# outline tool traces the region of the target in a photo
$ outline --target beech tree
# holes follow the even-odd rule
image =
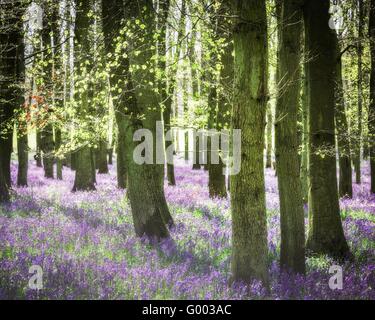
[[[309,154],[309,179],[310,183],[309,206],[309,228],[307,244],[307,249],[314,253],[327,254],[337,257],[346,257],[350,252],[344,234],[341,221],[338,194],[336,168],[334,116],[335,104],[335,76],[336,60],[333,31],[329,26],[329,2],[322,1],[306,0],[304,10],[306,51],[314,55],[308,60],[306,74],[308,78],[309,134],[310,145]]]
[[[280,204],[281,230],[281,263],[282,267],[301,273],[305,273],[305,240],[303,199],[300,176],[299,143],[298,139],[297,124],[299,104],[299,96],[301,85],[300,59],[302,26],[303,22],[302,13],[303,0],[291,0],[282,2],[279,30],[278,83],[279,88],[277,94],[275,129],[275,148]]]
[[[76,53],[75,68],[75,72],[78,81],[85,81],[85,76],[89,75],[93,67],[92,56],[90,50],[91,46],[90,37],[90,27],[92,23],[91,3],[90,0],[77,0],[75,32],[75,41],[76,45],[75,49]],[[93,161],[93,156],[92,149],[90,145],[90,141],[81,141],[79,148],[75,152],[75,169],[76,171],[73,191],[77,191],[82,190],[86,191],[91,190],[95,190],[95,169]],[[81,83],[80,87],[75,89],[75,100],[78,110],[78,116],[83,120],[90,115],[90,110],[93,96],[92,95],[93,85],[88,78],[88,83]]]
[[[370,0],[369,33],[370,44],[371,58],[371,64],[370,87],[370,95],[369,118],[369,129],[370,151],[370,158],[371,180],[371,192],[375,194],[375,142],[374,144],[375,136],[375,39],[375,0]]]
[[[125,6],[114,1],[103,7],[103,23],[106,42],[107,57],[115,56],[115,62],[109,62],[110,68],[119,76],[111,78],[112,93],[119,92],[120,86],[125,85],[127,95],[122,101],[117,95],[115,113],[122,112],[121,121],[117,121],[119,128],[119,143],[121,143],[120,134],[124,134],[125,160],[128,177],[127,193],[129,197],[136,234],[140,236],[146,236],[160,240],[169,237],[167,226],[171,226],[173,222],[165,199],[162,181],[163,169],[161,165],[155,164],[138,165],[133,158],[133,152],[137,144],[133,139],[134,133],[141,128],[151,130],[154,140],[156,136],[156,121],[161,121],[161,113],[159,107],[159,98],[151,86],[156,80],[153,65],[155,58],[156,41],[154,37],[156,22],[152,1],[144,0],[136,4],[130,3]],[[134,36],[134,42],[120,43],[111,37],[115,30],[121,34]],[[148,44],[141,54],[137,49],[142,47],[144,43]],[[136,39],[134,35],[141,31],[143,36]],[[130,25],[130,21],[139,21],[135,26]],[[121,16],[117,12],[123,12],[124,21],[121,21]]]
[[[256,278],[268,284],[267,247],[267,230],[265,200],[264,169],[264,159],[263,161],[265,118],[267,103],[267,23],[265,1],[255,0],[233,0],[232,2],[235,19],[233,31],[235,57],[234,58],[234,79],[233,118],[232,122],[233,128],[242,130],[242,167],[240,173],[231,177],[232,237],[232,274],[234,282],[238,280],[248,282]]]

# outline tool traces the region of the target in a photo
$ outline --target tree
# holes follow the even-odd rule
[[[357,120],[357,126],[356,130],[357,138],[357,142],[355,148],[355,153],[354,162],[356,177],[356,183],[359,184],[361,183],[361,157],[362,137],[363,105],[363,65],[363,44],[362,46],[363,38],[364,12],[364,1],[362,0],[357,1],[358,17],[358,29],[357,52],[358,57],[357,66],[358,73],[357,84],[358,99]]]
[[[81,83],[83,78],[89,75],[93,67],[91,57],[90,26],[92,25],[91,2],[90,0],[78,0],[77,3],[76,15],[75,34],[76,48],[75,73]],[[76,171],[73,191],[86,191],[95,190],[95,168],[93,165],[93,154],[89,141],[82,141],[80,147],[75,153],[76,160],[75,167]],[[75,91],[75,95],[74,99],[77,104],[78,111],[78,115],[83,122],[90,115],[90,100],[92,97],[92,84],[89,79],[87,84],[81,84],[81,88]]]
[[[305,230],[302,189],[300,175],[298,128],[297,124],[301,83],[300,59],[302,24],[302,8],[303,1],[299,0],[282,1],[281,17],[279,25],[279,64],[278,68],[279,76],[276,109],[275,134],[275,150],[280,203],[281,234],[280,261],[282,267],[301,273],[305,273]]]
[[[19,37],[18,48],[17,52],[16,75],[16,80],[19,87],[16,93],[15,102],[15,106],[17,110],[17,119],[16,123],[17,127],[17,143],[18,163],[17,182],[17,186],[22,187],[26,187],[28,183],[27,184],[28,168],[28,126],[27,119],[29,112],[30,102],[28,98],[25,102],[25,94],[23,88],[25,84],[25,66],[24,53],[25,49],[23,37]]]
[[[339,197],[352,197],[353,194],[352,183],[351,152],[350,147],[350,138],[348,127],[348,123],[346,115],[345,101],[343,89],[342,68],[342,55],[336,33],[334,33],[333,38],[335,46],[336,69],[335,70],[335,96],[336,100],[335,109],[335,122],[338,138],[337,138],[339,161]]]
[[[370,0],[370,9],[369,32],[370,43],[371,59],[370,92],[369,120],[369,130],[370,152],[370,156],[371,178],[371,192],[375,194],[375,142],[374,144],[375,136],[375,39],[375,0]]]
[[[168,50],[167,47],[167,29],[170,6],[170,0],[161,0],[159,4],[160,8],[159,21],[160,34],[159,45],[160,54],[159,61],[159,66],[161,73],[165,75],[160,80],[160,90],[162,103],[164,107],[163,114],[164,127],[165,135],[171,128],[172,99],[175,87],[175,82],[176,74],[172,71],[172,77],[168,82],[167,57]],[[173,156],[169,160],[167,157],[167,178],[169,185],[174,185],[176,184],[174,171]],[[172,144],[171,139],[165,139],[165,149],[168,150]],[[179,55],[179,46],[177,43],[177,52]],[[183,24],[182,16],[180,20]],[[183,6],[186,4],[183,1]]]
[[[268,284],[267,257],[267,224],[266,219],[264,173],[264,159],[263,161],[265,119],[267,100],[267,23],[265,2],[260,0],[232,0],[235,19],[233,35],[235,56],[234,61],[234,87],[232,128],[242,130],[242,164],[240,173],[231,177],[232,237],[233,250],[232,255],[232,272],[233,280],[249,282],[255,279],[261,280],[264,284]]]
[[[24,1],[19,1],[1,2],[0,5],[0,66],[0,161],[2,173],[0,179],[0,199],[4,200],[8,200],[8,189],[11,185],[11,176],[10,165],[13,142],[14,111],[21,106],[20,102],[23,96],[20,89],[23,84],[22,64],[23,54],[23,25]]]
[[[309,229],[307,245],[307,249],[314,253],[331,255],[335,257],[346,257],[350,252],[344,235],[340,217],[340,210],[339,206],[336,169],[334,111],[335,69],[336,61],[333,32],[329,27],[329,1],[306,0],[304,13],[306,50],[314,56],[307,62],[309,120],[309,138],[310,142],[309,157],[309,177],[310,183],[309,206]]]
[[[43,28],[41,32],[43,50],[38,56],[39,70],[41,74],[38,80],[38,89],[39,93],[42,97],[40,108],[44,111],[41,114],[41,122],[43,123],[40,132],[40,147],[43,154],[43,165],[46,178],[54,179],[54,147],[53,125],[51,117],[53,110],[53,80],[52,76],[53,72],[53,55],[52,45],[53,25],[57,23],[55,14],[56,10],[55,5],[48,1],[42,1],[43,15]]]
[[[152,86],[156,81],[152,66],[154,61],[156,42],[154,37],[155,29],[155,16],[152,1],[148,0],[138,1],[138,3],[129,3],[125,6],[117,1],[109,0],[103,8],[103,27],[107,57],[115,57],[113,62],[109,59],[110,70],[117,76],[110,77],[112,94],[116,101],[115,108],[117,122],[119,131],[118,142],[121,143],[121,136],[124,136],[125,160],[128,177],[128,195],[130,202],[136,234],[140,236],[147,236],[159,240],[170,237],[166,225],[172,225],[173,221],[166,202],[161,176],[163,172],[161,164],[146,164],[140,165],[136,163],[133,157],[133,152],[137,144],[133,140],[134,133],[139,129],[150,129],[156,139],[156,121],[160,120],[159,98]],[[115,34],[123,34],[128,40],[131,36],[131,41],[124,42],[121,38],[117,41],[111,36]],[[147,42],[147,47],[143,48],[141,55],[137,48],[141,48]],[[126,91],[126,95],[118,95],[118,91]],[[139,31],[143,32],[141,37],[136,36]],[[121,16],[125,17],[125,23],[121,21]],[[117,116],[121,111],[121,117]]]
[[[273,117],[271,105],[272,104],[268,103],[267,107],[266,120],[267,118],[266,137],[266,168],[272,168],[272,148],[273,150],[272,135]]]
[[[227,45],[230,40],[225,34],[226,26],[225,15],[229,13],[224,7],[224,3],[218,8],[210,9],[208,13],[208,19],[209,24],[206,28],[208,29],[207,36],[208,40],[204,49],[208,51],[206,65],[206,75],[208,90],[208,99],[207,103],[208,111],[208,118],[207,147],[207,164],[209,180],[208,183],[210,198],[223,198],[227,195],[225,179],[225,175],[223,174],[224,164],[220,155],[220,145],[215,145],[214,140],[218,138],[218,131],[224,123],[224,115],[226,107],[225,101],[219,97],[220,91],[220,71],[217,66],[224,67],[221,62],[220,55],[223,45],[219,44],[223,39]],[[223,51],[224,59],[229,54],[233,53]],[[214,158],[214,153],[220,156]],[[231,67],[227,65],[226,68]],[[221,100],[219,104],[219,99]]]

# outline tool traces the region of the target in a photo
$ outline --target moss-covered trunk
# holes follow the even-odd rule
[[[242,129],[242,164],[240,174],[231,177],[232,236],[232,272],[233,280],[249,282],[256,278],[268,284],[268,275],[267,256],[268,252],[267,239],[267,229],[265,199],[264,162],[263,156],[264,144],[265,119],[267,100],[267,23],[265,2],[261,0],[233,0],[234,10],[234,15],[237,16],[233,30],[235,56],[234,61],[234,84],[233,129]]]
[[[351,152],[350,147],[350,140],[347,117],[346,116],[344,92],[343,91],[342,65],[340,48],[336,34],[333,35],[336,52],[336,67],[335,74],[336,78],[335,85],[335,96],[336,100],[335,109],[335,122],[337,133],[337,141],[339,161],[339,197],[348,197],[352,198],[353,194],[352,181]]]
[[[275,149],[280,205],[281,236],[280,261],[282,268],[300,273],[305,273],[305,229],[303,203],[300,175],[299,145],[298,132],[298,119],[299,99],[301,84],[300,58],[302,25],[302,0],[291,0],[282,2],[281,21],[279,27],[279,64],[278,68],[279,78],[276,108],[275,135]]]
[[[312,0],[307,0],[305,4],[305,32],[306,50],[313,55],[307,63],[307,73],[309,88],[309,123],[310,131],[309,170],[310,187],[309,202],[309,227],[307,247],[311,252],[339,257],[347,256],[349,249],[343,231],[340,215],[338,196],[336,168],[335,139],[334,111],[335,101],[334,93],[335,89],[335,74],[336,60],[333,33],[328,24],[329,18],[329,2]]]
[[[99,144],[97,152],[97,159],[96,157],[98,172],[100,174],[108,174],[109,170],[108,167],[107,154],[108,156],[107,149],[107,143],[105,140],[101,140],[99,143]]]
[[[111,37],[113,32],[118,32],[125,26],[121,21],[121,16],[117,13],[122,12],[128,21],[138,20],[142,23],[144,38],[138,38],[125,49],[126,54],[122,52],[116,72],[116,76],[111,78],[111,87],[113,93],[117,92],[120,82],[126,80],[124,88],[128,94],[122,95],[116,99],[115,110],[116,114],[120,113],[122,121],[118,122],[119,130],[118,143],[121,143],[122,134],[124,139],[123,143],[126,149],[125,160],[128,177],[128,192],[136,234],[140,236],[145,236],[159,240],[170,236],[166,226],[174,224],[164,196],[163,173],[163,165],[157,164],[146,164],[140,165],[136,163],[133,157],[133,152],[137,144],[133,139],[134,133],[139,129],[149,129],[153,133],[155,146],[156,132],[156,121],[160,119],[161,112],[158,108],[159,98],[149,83],[155,83],[154,75],[151,70],[152,57],[155,53],[152,44],[156,45],[153,36],[155,29],[155,17],[152,1],[140,1],[136,4],[131,3],[125,6],[117,1],[110,0],[103,7],[103,28],[107,53],[113,53],[117,43]],[[133,50],[133,46],[137,48],[141,46],[145,42],[149,45],[142,50],[142,54],[138,54]],[[146,66],[145,70],[135,70],[137,66]]]
[[[90,15],[91,5],[91,0],[79,0],[77,2],[75,30],[75,36],[76,44],[75,48],[76,54],[75,67],[75,71],[79,78],[89,74],[90,70],[93,66],[92,64],[90,34],[90,27],[92,23],[92,19]],[[93,158],[93,153],[88,141],[81,141],[80,146],[75,152],[75,179],[73,189],[73,191],[86,191],[95,190],[95,168]],[[75,96],[74,100],[77,102],[78,116],[85,121],[90,111],[89,99],[92,95],[92,83],[87,83],[86,87],[75,90]]]
[[[369,125],[368,123],[369,131],[369,145],[370,153],[371,187],[371,192],[375,194],[375,1],[371,0],[370,5],[370,14],[369,31],[370,39],[371,59],[370,94],[369,119]]]
[[[303,85],[301,101],[302,109],[301,107],[302,117],[302,126],[303,134],[302,132],[301,153],[301,161],[300,174],[301,178],[302,194],[304,203],[308,202],[309,185],[308,162],[308,157],[309,135],[309,128],[308,117],[309,119],[308,110],[309,112],[308,103],[308,83],[306,73],[306,62],[303,65]],[[303,57],[306,58],[307,56],[304,51]]]

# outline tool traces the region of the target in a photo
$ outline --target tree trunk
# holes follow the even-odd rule
[[[28,166],[28,133],[27,114],[29,111],[29,100],[25,100],[25,93],[21,86],[15,93],[15,103],[19,113],[17,124],[17,142],[18,163],[17,184],[19,187],[23,187],[27,186]],[[16,84],[20,86],[25,83],[25,67],[24,52],[25,48],[24,44],[24,40],[21,35],[18,40],[17,58],[16,67]]]
[[[334,34],[334,40],[336,52],[336,68],[335,72],[336,80],[336,86],[335,91],[336,95],[335,116],[335,123],[338,136],[337,140],[339,160],[339,196],[352,198],[353,194],[352,183],[351,155],[349,133],[345,107],[345,100],[343,90],[342,69],[342,65],[340,48],[336,34]]]
[[[58,180],[63,180],[62,170],[63,168],[63,158],[62,160],[59,156],[56,160],[56,176]],[[62,133],[60,128],[56,128],[55,131],[55,136],[56,150],[54,151],[59,151],[60,148],[62,144]]]
[[[137,143],[133,141],[133,134],[139,129],[143,128],[151,130],[155,139],[156,133],[156,120],[160,120],[160,111],[158,107],[159,98],[148,83],[155,83],[154,74],[150,71],[154,50],[149,48],[155,43],[153,36],[155,29],[155,22],[154,9],[150,0],[143,0],[136,3],[128,3],[126,7],[117,1],[113,0],[108,0],[103,8],[103,28],[105,39],[105,45],[107,53],[113,53],[117,43],[112,41],[112,33],[118,34],[125,25],[122,24],[119,12],[123,13],[127,20],[132,21],[138,19],[144,27],[143,33],[144,39],[137,38],[130,44],[131,48],[126,48],[124,52],[119,53],[119,66],[116,71],[116,76],[110,78],[111,82],[111,89],[114,95],[121,80],[126,80],[126,89],[128,94],[117,97],[115,107],[116,115],[121,113],[123,122],[117,121],[119,128],[119,135],[118,142],[121,143],[120,133],[124,132],[124,143],[126,147],[125,160],[128,176],[128,195],[130,202],[136,234],[140,236],[145,236],[159,240],[170,237],[166,225],[172,225],[173,221],[166,203],[162,181],[162,165],[154,164],[148,164],[138,165],[132,155]],[[149,45],[139,56],[131,47],[138,47],[142,45],[143,40]],[[134,70],[130,71],[130,67],[135,65],[146,66],[145,70]],[[141,113],[145,115],[144,120],[140,118]],[[132,83],[141,84],[135,87]]]
[[[53,128],[52,124],[49,124],[45,126],[41,132],[41,149],[43,153],[43,164],[45,176],[46,178],[53,179],[54,177],[54,154],[53,156],[54,150],[53,132]]]
[[[8,186],[6,182],[5,177],[3,174],[3,170],[0,170],[0,204],[8,202],[10,197],[9,195],[9,191]],[[0,168],[2,168],[2,160],[0,157]],[[0,147],[0,152],[1,150],[1,145]]]
[[[306,73],[306,63],[304,63],[303,86],[301,102],[302,104],[302,124],[303,128],[302,139],[302,146],[301,165],[300,172],[302,188],[302,194],[304,203],[308,203],[309,184],[308,161],[309,136],[309,125],[308,120],[309,116],[308,111],[309,111],[308,102],[308,83]],[[304,51],[304,58],[307,62],[307,56]]]
[[[41,60],[37,62],[40,66],[41,77],[42,83],[39,87],[40,94],[43,98],[42,105],[44,111],[42,115],[43,119],[47,124],[43,126],[40,132],[40,140],[41,144],[40,147],[43,154],[43,164],[45,176],[47,178],[54,179],[54,150],[53,125],[50,117],[51,107],[53,104],[53,59],[46,57],[49,50],[52,50],[51,35],[53,31],[53,26],[56,22],[53,15],[54,9],[50,4],[44,3],[43,8],[43,21],[42,38],[43,52],[37,56]]]
[[[200,158],[199,141],[199,133],[196,133],[194,136],[195,144],[195,148],[193,152],[193,165],[192,169],[195,170],[199,170],[201,169]]]
[[[23,133],[22,127],[18,126],[17,137],[17,141],[18,161],[18,165],[17,184],[19,187],[23,187],[27,186],[28,160],[28,141],[27,128],[25,133],[24,131]]]
[[[334,95],[335,85],[334,78],[336,62],[332,31],[329,27],[329,2],[312,0],[307,0],[305,6],[305,32],[306,50],[314,55],[307,63],[307,74],[309,86],[309,125],[310,129],[309,172],[310,185],[309,206],[309,231],[307,245],[307,249],[314,253],[321,254],[328,254],[335,257],[343,257],[349,255],[349,249],[344,235],[340,217],[340,210],[339,206],[336,169],[335,140],[334,113]]]
[[[279,76],[279,84],[276,107],[275,135],[276,163],[278,175],[278,181],[280,205],[281,234],[280,263],[282,268],[303,274],[305,270],[305,229],[303,203],[300,173],[298,126],[299,95],[301,86],[300,77],[300,62],[302,23],[302,0],[283,1],[281,19],[279,25],[279,64],[278,68]]]
[[[35,158],[37,167],[43,167],[42,159],[41,146],[41,135],[40,130],[36,129],[36,151]]]
[[[217,25],[216,36],[218,38],[223,39],[223,44],[217,42],[217,51],[221,52],[220,56],[210,59],[214,69],[217,63],[221,65],[219,76],[219,81],[217,87],[210,89],[216,91],[213,97],[217,99],[217,104],[215,99],[210,103],[218,108],[210,108],[211,113],[210,118],[210,128],[214,129],[218,132],[225,129],[229,132],[232,103],[234,70],[233,61],[233,47],[232,40],[233,36],[231,32],[226,30],[231,30],[232,26],[229,20],[224,17],[230,12],[227,3],[223,2],[216,13],[218,21],[212,25]],[[209,151],[219,153],[219,163],[213,163],[213,158],[211,153],[209,165],[209,193],[211,198],[225,198],[227,195],[225,173],[225,166],[222,158],[225,150],[221,150],[220,145],[218,150],[213,149],[214,145],[211,142]],[[212,79],[217,78],[215,74]]]
[[[370,5],[370,14],[369,31],[371,58],[370,95],[369,118],[368,122],[369,132],[369,139],[370,159],[371,181],[371,193],[375,193],[375,39],[375,1],[371,0]]]
[[[235,52],[234,65],[235,74],[234,87],[233,128],[242,130],[242,167],[239,174],[231,177],[232,235],[232,273],[234,281],[243,281],[248,283],[255,279],[260,279],[266,286],[268,282],[267,256],[268,252],[267,237],[267,228],[265,200],[264,163],[263,155],[264,145],[265,119],[267,100],[267,23],[265,2],[261,0],[233,0],[235,13],[237,17],[234,29],[234,48]]]
[[[166,35],[169,11],[170,7],[170,0],[160,0],[161,22],[160,31],[161,29],[159,48],[162,56],[159,60],[159,67],[165,74],[164,79],[160,80],[161,90],[161,98],[164,103],[163,117],[165,134],[171,129],[172,102],[176,86],[177,72],[181,46],[180,47],[180,42],[184,34],[185,22],[186,4],[185,0],[182,1],[181,10],[181,18],[179,24],[178,37],[176,49],[176,63],[173,63],[168,74],[167,65],[166,66],[167,50]],[[168,184],[173,186],[176,185],[173,160],[173,157],[165,159],[167,160],[167,178]],[[165,147],[166,151],[171,146],[173,142],[165,140]]]
[[[272,168],[272,135],[273,119],[271,107],[271,105],[272,104],[268,103],[267,111],[267,115],[266,144],[266,168]]]
[[[362,67],[363,49],[362,45],[363,39],[364,11],[364,4],[362,0],[357,1],[358,7],[358,42],[357,47],[358,61],[357,65],[358,73],[357,85],[358,99],[358,112],[356,133],[357,139],[356,143],[354,164],[355,164],[356,181],[357,185],[361,183],[361,158],[362,136],[362,128],[363,98],[363,94],[362,90],[363,84],[363,76]]]
[[[109,172],[107,158],[107,142],[103,140],[102,139],[99,143],[99,148],[97,152],[98,158],[97,156],[97,161],[98,173],[101,174],[108,174]]]
[[[118,188],[121,189],[126,189],[127,185],[127,179],[126,158],[125,134],[125,132],[123,132],[123,128],[125,128],[126,124],[125,119],[124,121],[122,114],[121,116],[119,112],[117,112],[116,119],[117,117],[117,122],[119,129],[117,145],[117,180]]]
[[[89,16],[91,0],[79,0],[77,3],[75,31],[76,44],[76,51],[77,51],[75,63],[76,74],[82,77],[82,73],[84,70],[87,74],[92,66],[92,59],[90,50],[91,44],[89,36],[89,30],[92,23],[92,18]],[[82,146],[75,152],[75,166],[76,172],[73,191],[86,191],[95,190],[95,167],[93,167],[93,154],[91,148],[88,143],[82,142]],[[83,88],[82,93],[78,92],[79,90],[75,93],[75,101],[79,102],[79,116],[85,117],[86,114],[90,112],[89,98],[92,94],[92,84],[88,83],[88,88]],[[85,62],[85,66],[83,66],[84,60]]]

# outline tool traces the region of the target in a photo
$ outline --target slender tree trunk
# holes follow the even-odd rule
[[[166,60],[160,58],[160,68],[166,72],[165,81],[161,81],[163,89],[161,91],[161,96],[164,103],[163,117],[164,123],[165,133],[171,129],[171,123],[172,105],[173,99],[177,85],[177,73],[181,49],[181,44],[182,38],[185,34],[185,30],[186,26],[185,22],[186,10],[186,0],[182,0],[181,5],[181,17],[179,23],[178,36],[175,55],[176,58],[170,67],[169,74],[166,65]],[[166,36],[168,14],[170,5],[170,0],[161,0],[161,13],[162,21],[161,32],[162,40],[160,43],[161,54],[166,58],[167,57]],[[173,157],[167,160],[167,179],[169,185],[176,185],[174,169]],[[171,146],[172,142],[165,140],[165,148],[167,149]],[[166,81],[168,77],[168,86]]]
[[[107,155],[107,142],[103,140],[99,142],[99,148],[97,151],[97,161],[98,173],[101,174],[108,174],[109,170],[108,168]]]
[[[42,116],[47,123],[41,130],[40,135],[40,140],[41,144],[40,147],[43,154],[43,163],[45,178],[54,179],[54,148],[53,125],[49,116],[50,108],[53,104],[53,82],[52,78],[53,72],[53,59],[47,56],[48,50],[52,51],[51,36],[53,29],[53,24],[55,24],[54,17],[54,8],[51,7],[51,4],[44,3],[43,8],[43,28],[41,33],[42,39],[43,51],[39,56],[40,60],[39,62],[41,69],[41,77],[42,83],[39,87],[40,93],[43,97],[42,107],[45,110]]]
[[[117,122],[119,129],[117,145],[117,180],[118,188],[121,189],[126,189],[127,185],[127,180],[126,157],[125,134],[125,133],[123,129],[126,125],[122,115],[121,116],[119,112],[117,112],[116,118],[118,119]]]
[[[305,229],[303,203],[300,175],[298,128],[298,119],[299,97],[301,85],[300,78],[300,62],[302,23],[302,0],[291,0],[282,2],[281,22],[279,26],[280,38],[279,49],[279,84],[276,107],[275,136],[276,159],[280,204],[281,236],[280,261],[282,268],[300,273],[305,273]]]
[[[267,257],[268,252],[267,239],[267,227],[265,201],[264,163],[263,155],[264,145],[265,119],[267,100],[267,23],[265,2],[261,0],[233,0],[234,12],[237,17],[233,32],[235,56],[234,61],[235,78],[234,85],[233,129],[242,129],[242,164],[240,174],[231,177],[232,235],[232,273],[234,281],[241,281],[250,282],[254,279],[260,279],[266,286],[268,282]]]
[[[370,17],[369,28],[371,59],[370,92],[369,121],[368,119],[369,135],[370,162],[371,178],[371,193],[375,193],[375,39],[375,0],[370,0]]]
[[[62,170],[63,168],[63,159],[61,159],[60,157],[56,159],[56,176],[58,180],[63,180]],[[60,128],[56,128],[55,131],[55,143],[56,151],[60,151],[59,150],[62,144],[62,133]]]
[[[75,31],[76,43],[76,51],[77,51],[75,64],[76,74],[82,76],[83,70],[93,67],[90,49],[91,45],[89,35],[89,31],[92,19],[89,15],[91,7],[90,8],[91,3],[90,0],[79,0],[77,3]],[[76,172],[73,191],[86,191],[95,190],[95,170],[92,150],[88,144],[89,143],[84,143],[75,153],[75,166]],[[92,94],[92,85],[90,82],[87,89],[83,89],[83,93],[75,92],[75,100],[79,102],[79,115],[84,117],[89,111],[89,98]],[[84,61],[86,65],[83,67]]]
[[[37,167],[43,167],[42,161],[41,144],[41,135],[40,130],[36,129],[36,151],[35,158]]]
[[[338,144],[339,164],[339,196],[352,198],[353,193],[352,184],[352,179],[351,156],[349,133],[345,107],[345,101],[343,89],[342,70],[341,53],[336,33],[334,35],[334,41],[336,48],[336,87],[335,91],[336,95],[335,116],[335,123],[338,136],[337,140]]]
[[[217,29],[216,33],[219,38],[224,40],[224,44],[218,44],[218,49],[215,49],[223,53],[218,57],[214,57],[211,61],[215,67],[217,61],[221,65],[219,77],[220,79],[217,88],[215,86],[217,102],[213,101],[212,104],[217,106],[217,110],[212,108],[210,117],[211,127],[217,131],[217,132],[223,129],[229,129],[232,104],[234,70],[233,61],[233,44],[232,42],[233,36],[231,32],[226,30],[231,30],[232,26],[224,16],[232,11],[224,1],[218,9],[219,11],[215,14],[218,16]],[[209,169],[209,193],[211,198],[225,198],[227,195],[225,174],[225,166],[222,158],[224,155],[219,145],[219,150],[214,150],[214,146],[211,142],[209,151],[219,153],[219,163],[213,163],[213,155],[210,156]],[[212,140],[213,136],[208,140]]]
[[[0,170],[0,204],[7,202],[8,202],[10,197],[9,194],[8,186],[6,182],[5,177],[3,174],[3,170]],[[0,166],[2,166],[2,160],[0,157]],[[1,148],[0,146],[0,150],[1,152]]]
[[[302,147],[301,166],[300,170],[302,189],[302,194],[304,203],[308,202],[309,183],[308,162],[309,135],[309,125],[308,120],[309,116],[308,111],[309,111],[308,102],[308,83],[306,75],[306,63],[304,63],[303,85],[302,96],[301,101],[302,99],[302,125],[303,129],[302,138]],[[304,59],[308,58],[304,52]]]
[[[167,37],[166,39],[168,21],[170,6],[170,0],[160,0],[160,31],[161,29],[159,46],[161,55],[159,59],[159,66],[162,71],[165,74],[163,79],[160,81],[161,91],[161,98],[164,105],[163,116],[165,136],[169,130],[171,130],[172,96],[173,96],[175,79],[174,80],[173,74],[168,85],[167,68]],[[166,158],[167,162],[167,178],[168,184],[172,186],[176,184],[174,171],[173,156],[169,158]],[[167,150],[174,142],[165,140],[165,149]],[[177,52],[179,55],[179,48],[177,48]],[[167,153],[167,157],[169,156]]]
[[[362,67],[363,49],[362,45],[363,39],[364,11],[364,4],[362,0],[357,1],[358,7],[358,43],[357,47],[358,61],[357,68],[358,66],[358,78],[357,82],[358,100],[358,113],[357,122],[358,120],[356,131],[357,137],[357,141],[355,151],[355,159],[354,159],[356,178],[356,183],[359,184],[361,183],[361,158],[362,136],[362,129],[363,97],[363,76]]]
[[[29,111],[29,99],[25,100],[25,93],[21,86],[15,93],[16,94],[15,101],[16,107],[19,112],[18,121],[16,122],[17,126],[17,143],[18,163],[17,184],[19,187],[23,187],[27,186],[28,166],[28,133],[27,114]],[[18,40],[17,56],[16,67],[16,83],[20,86],[25,83],[25,60],[24,53],[25,49],[24,40],[21,35]]]
[[[19,187],[23,187],[27,186],[28,160],[28,139],[27,130],[26,128],[26,132],[22,132],[22,127],[18,126],[17,137],[17,141],[18,161],[18,165],[17,184]]]
[[[199,141],[199,133],[194,134],[195,148],[193,152],[193,165],[192,169],[195,170],[199,170],[201,169],[200,158]]]
[[[305,32],[306,50],[314,55],[307,63],[307,74],[309,86],[309,121],[310,131],[309,170],[310,178],[309,213],[309,231],[307,245],[307,249],[314,253],[323,254],[328,254],[335,257],[343,257],[349,255],[349,249],[344,234],[340,217],[340,210],[339,206],[336,169],[334,115],[334,95],[335,85],[334,78],[336,63],[335,51],[332,31],[328,26],[329,16],[329,1],[307,0],[305,4]]]
[[[267,120],[266,139],[266,168],[271,168],[272,166],[272,133],[273,121],[273,117],[270,103],[268,103],[267,112]]]
[[[53,128],[52,124],[49,124],[45,126],[41,132],[41,149],[43,153],[43,164],[45,176],[46,178],[53,179],[54,177],[54,147],[53,132]]]

